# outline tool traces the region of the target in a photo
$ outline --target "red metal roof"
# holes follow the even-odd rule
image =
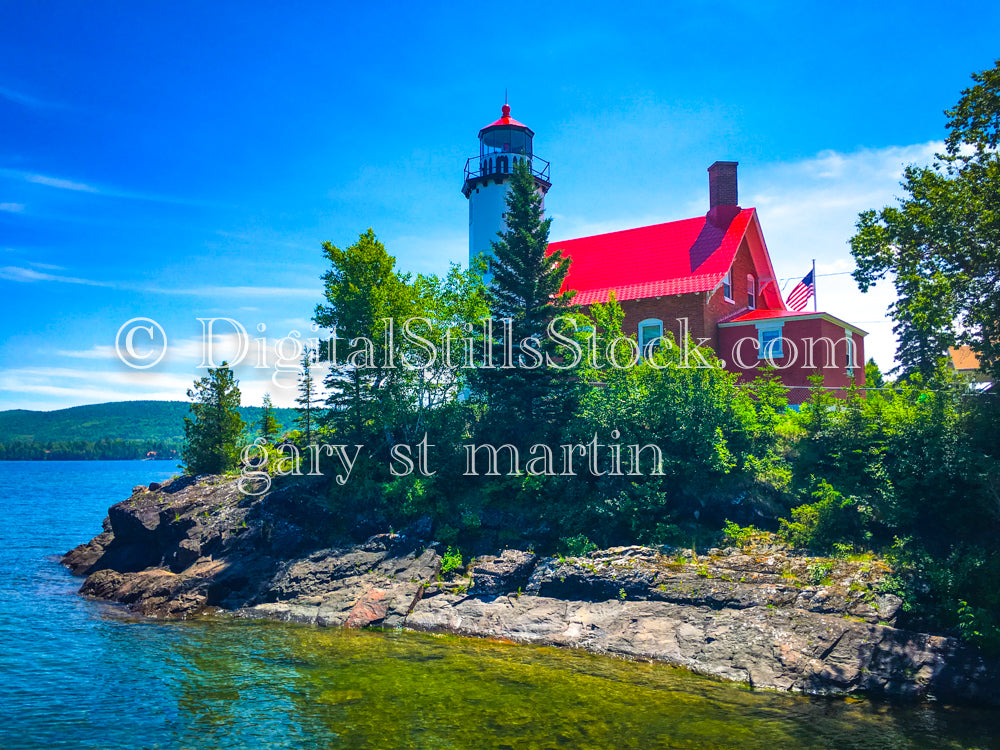
[[[820,314],[812,311],[801,311],[760,309],[747,312],[736,317],[721,322],[728,322],[739,323],[778,318],[809,317]]]
[[[705,216],[605,234],[550,243],[550,251],[559,250],[572,261],[563,288],[577,290],[573,303],[585,305],[607,301],[612,290],[619,301],[714,290],[730,268],[755,211],[751,208],[739,211],[727,226],[718,226]]]
[[[510,117],[510,109],[509,105],[505,104],[502,107],[502,114],[501,118],[486,126],[481,129],[480,133],[491,128],[499,126],[512,126],[524,128],[530,130],[526,125]]]
[[[833,323],[853,330],[863,335],[868,335],[866,331],[853,324],[848,323],[828,313],[821,311],[816,312],[803,310],[804,311],[757,309],[719,322],[720,327],[728,327],[746,324],[772,319],[799,319],[803,320],[821,318]]]

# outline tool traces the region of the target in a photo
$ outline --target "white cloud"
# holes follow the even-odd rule
[[[0,267],[0,279],[18,282],[32,283],[41,282],[53,282],[68,283],[104,287],[113,287],[110,283],[74,277],[56,275],[38,271],[28,268],[13,266]]]
[[[126,291],[171,295],[212,297],[229,296],[245,298],[252,297],[278,298],[305,297],[319,300],[322,291],[318,288],[231,286],[177,288],[149,286],[117,282],[104,281],[47,273],[29,268],[14,266],[0,267],[0,279],[26,283],[46,282],[69,283],[111,288]],[[65,270],[59,267],[41,263],[30,263],[35,267],[44,269]]]
[[[0,211],[8,212],[13,213],[21,213],[24,211],[25,205],[20,203],[7,202],[5,203],[0,203]]]
[[[113,401],[153,398],[172,400],[186,400],[186,392],[193,382],[206,374],[206,369],[200,366],[206,356],[200,336],[169,341],[168,351],[161,363],[151,370],[133,370],[121,364],[113,345],[99,345],[79,350],[56,350],[55,355],[70,360],[61,366],[35,366],[28,364],[0,372],[0,391],[23,395],[46,396],[44,408],[60,408],[94,402],[94,394],[101,393],[102,400]],[[259,405],[265,394],[270,394],[276,406],[295,407],[301,351],[298,344],[311,346],[309,338],[318,335],[303,327],[301,337],[287,336],[283,339],[262,336],[251,329],[247,331],[246,350],[240,360],[240,336],[221,321],[211,338],[210,363],[217,365],[224,360],[231,362],[239,382],[244,405]],[[39,408],[33,400],[9,398],[7,408]],[[327,371],[327,365],[316,365],[313,375],[321,384]],[[85,362],[95,362],[98,369],[87,369]]]
[[[59,107],[63,105],[52,102],[43,100],[16,90],[0,86],[0,97],[21,105],[34,108],[44,108]]]
[[[137,291],[170,295],[184,295],[214,297],[221,296],[254,297],[277,297],[281,298],[294,297],[308,297],[318,300],[321,296],[321,290],[318,286],[314,288],[276,287],[234,286],[219,286],[213,287],[175,288],[163,287],[122,287],[126,288],[133,288]]]
[[[30,183],[57,189],[109,198],[116,198],[174,204],[202,206],[209,206],[213,204],[198,200],[137,192],[106,185],[99,187],[85,182],[21,170],[8,168],[0,168],[0,176],[22,180]]]
[[[941,141],[919,144],[860,150],[847,153],[824,151],[809,159],[773,165],[743,177],[742,205],[756,206],[776,272],[787,284],[785,292],[810,269],[813,258],[817,263],[817,298],[819,308],[870,331],[866,341],[866,356],[874,357],[883,370],[893,366],[896,344],[886,310],[896,297],[891,282],[882,282],[863,295],[848,272],[855,267],[848,243],[855,230],[855,223],[861,211],[893,204],[902,192],[899,186],[904,167],[910,164],[930,164],[935,153],[944,149]]]
[[[65,179],[38,174],[23,173],[23,178],[29,182],[43,185],[55,188],[79,192],[96,193],[100,192],[97,188],[86,184]]]

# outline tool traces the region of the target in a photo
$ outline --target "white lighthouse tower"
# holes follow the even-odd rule
[[[492,243],[499,233],[506,231],[506,198],[515,165],[522,160],[527,162],[534,177],[536,188],[544,195],[550,187],[548,162],[533,154],[532,144],[534,133],[530,128],[510,117],[510,107],[504,103],[501,118],[479,130],[480,153],[468,159],[465,166],[465,178],[462,191],[469,201],[469,263],[479,256],[486,254],[488,263]],[[490,281],[492,275],[487,268],[486,282]]]

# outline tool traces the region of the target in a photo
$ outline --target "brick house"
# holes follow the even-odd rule
[[[738,206],[737,162],[717,162],[709,168],[709,210],[704,216],[549,244],[572,260],[564,288],[576,290],[575,302],[583,306],[608,301],[612,290],[625,313],[625,333],[636,334],[641,348],[670,330],[677,339],[684,329],[697,342],[711,348],[744,383],[753,379],[763,362],[773,362],[790,391],[789,400],[797,404],[806,398],[808,377],[818,370],[824,374],[826,386],[841,389],[851,384],[864,385],[864,330],[823,312],[794,312],[785,305],[755,209]],[[500,118],[479,130],[479,152],[466,160],[462,192],[469,202],[469,259],[490,258],[492,240],[506,229],[505,200],[515,164],[526,163],[543,198],[552,185],[549,163],[534,152],[534,131],[511,117],[510,105],[503,104]]]
[[[709,168],[709,209],[705,216],[553,243],[549,247],[572,259],[564,288],[576,290],[575,302],[584,306],[607,301],[613,291],[625,314],[624,332],[637,335],[641,348],[671,330],[676,338],[686,329],[693,339],[714,350],[727,369],[739,374],[741,383],[753,380],[767,356],[779,370],[782,381],[791,388],[789,401],[799,404],[807,395],[808,377],[818,370],[823,373],[826,387],[846,388],[852,380],[859,386],[864,385],[864,330],[822,311],[790,311],[784,303],[755,208],[738,207],[736,162],[717,162]]]

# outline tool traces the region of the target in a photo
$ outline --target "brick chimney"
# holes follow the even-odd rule
[[[710,209],[708,213],[709,219],[717,225],[728,225],[739,211],[737,181],[737,170],[738,162],[726,161],[717,161],[708,168],[710,196]]]

